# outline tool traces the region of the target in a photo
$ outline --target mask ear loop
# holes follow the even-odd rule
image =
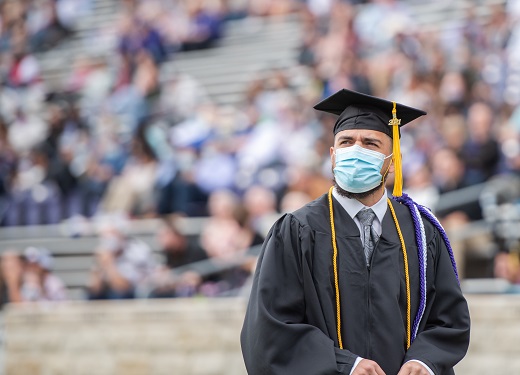
[[[384,185],[386,177],[389,171],[389,169],[392,164],[394,160],[393,157],[390,161],[389,165],[388,165],[387,169],[382,177],[382,180],[381,181],[383,184]],[[385,159],[392,156],[392,154],[385,158]]]

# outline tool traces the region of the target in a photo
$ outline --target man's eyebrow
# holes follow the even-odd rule
[[[363,137],[362,139],[363,143],[367,143],[369,142],[373,143],[382,144],[382,141],[376,138],[367,137]]]
[[[362,142],[365,143],[375,143],[379,145],[382,145],[382,141],[376,138],[370,137],[362,137]],[[347,135],[343,135],[339,136],[337,141],[340,142],[346,140],[355,140],[355,137]]]

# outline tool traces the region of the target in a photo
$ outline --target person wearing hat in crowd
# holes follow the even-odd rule
[[[335,182],[328,193],[292,213],[285,214],[272,227],[264,243],[255,273],[249,302],[241,334],[242,353],[249,375],[266,374],[443,375],[454,374],[453,368],[465,355],[469,346],[470,319],[467,303],[460,289],[456,267],[449,241],[442,227],[430,211],[402,193],[401,153],[399,143],[400,127],[427,113],[420,110],[375,97],[343,89],[317,104],[314,109],[339,115],[334,130],[334,145],[329,149]],[[394,196],[387,196],[385,182],[390,174],[394,174]]]

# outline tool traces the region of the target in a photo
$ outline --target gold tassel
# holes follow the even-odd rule
[[[402,165],[400,145],[399,131],[399,127],[401,120],[397,119],[396,112],[396,102],[393,102],[393,107],[392,112],[393,118],[389,121],[389,125],[393,127],[393,158],[395,171],[394,184],[393,195],[397,197],[402,196],[403,183],[402,170]]]

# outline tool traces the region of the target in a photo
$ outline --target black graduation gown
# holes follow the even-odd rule
[[[292,214],[286,214],[275,223],[265,241],[258,262],[241,336],[242,353],[250,375],[265,374],[302,375],[349,374],[357,356],[376,361],[388,375],[396,375],[403,363],[411,359],[417,359],[428,365],[436,375],[454,374],[452,367],[463,358],[468,348],[470,323],[468,308],[455,276],[446,247],[439,232],[428,221],[423,219],[428,247],[427,272],[427,304],[417,337],[406,351],[406,286],[401,243],[389,208],[382,222],[383,231],[372,257],[370,271],[367,267],[357,226],[338,202],[333,198],[338,254],[343,349],[339,349],[336,324],[336,309],[328,199],[325,194]],[[405,241],[408,256],[411,296],[411,317],[412,323],[419,304],[419,269],[413,222],[407,207],[392,201]]]

